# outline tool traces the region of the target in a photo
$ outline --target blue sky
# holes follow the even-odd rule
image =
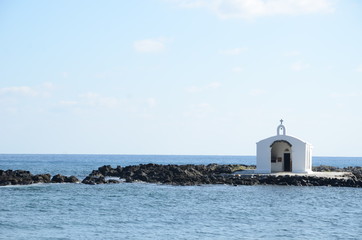
[[[0,7],[0,153],[176,154],[210,154],[255,155],[257,141],[275,134],[280,118],[284,119],[288,134],[302,138],[314,145],[314,154],[320,156],[362,156],[362,46],[362,2],[358,0],[151,0],[125,1],[18,1],[2,0]]]

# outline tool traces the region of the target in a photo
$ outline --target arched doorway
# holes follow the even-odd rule
[[[277,172],[288,171],[286,172],[292,171],[292,145],[288,142],[284,140],[277,140],[279,141],[274,141],[272,145],[270,146],[271,150],[271,172]]]

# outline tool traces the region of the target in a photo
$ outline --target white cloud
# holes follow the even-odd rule
[[[191,93],[195,93],[204,91],[210,89],[216,89],[221,87],[221,83],[217,82],[212,82],[208,84],[203,86],[192,86],[186,89],[187,92]]]
[[[189,111],[185,112],[184,115],[186,117],[190,117],[203,118],[207,116],[209,114],[214,112],[215,111],[213,107],[208,103],[200,103],[198,104],[194,104],[190,106]]]
[[[192,8],[201,7],[205,6],[207,2],[204,0],[165,0],[168,2],[175,3],[177,6],[185,8]]]
[[[321,12],[323,13],[332,11],[331,2],[327,0],[262,0],[223,0],[220,4],[216,5],[215,12],[222,18],[251,18],[267,16],[280,15],[296,15],[316,13]]]
[[[91,92],[87,92],[89,93],[82,94],[80,95],[81,101],[83,104],[91,106],[97,106],[102,107],[113,108],[119,106],[121,102],[120,100],[114,97],[109,97],[103,96],[99,94]]]
[[[298,62],[293,63],[291,66],[290,66],[293,71],[300,71],[308,69],[310,66],[310,64],[304,63],[300,61]]]
[[[266,92],[265,90],[261,89],[253,89],[249,92],[249,96],[250,95],[254,97],[257,97],[265,94]]]
[[[362,64],[360,65],[356,68],[357,73],[358,72],[362,72]]]
[[[104,96],[100,94],[92,92],[86,92],[88,93],[80,94],[77,99],[78,100],[63,100],[59,101],[59,105],[66,107],[76,107],[74,106],[81,107],[88,106],[92,107],[96,107],[113,108],[118,106],[121,104],[121,100],[118,99],[114,97],[110,97]]]
[[[53,83],[49,82],[46,82],[42,84],[42,88],[43,87],[46,89],[50,90],[54,90],[55,89],[55,85]]]
[[[295,50],[287,52],[283,55],[287,57],[299,56],[300,54],[300,52]]]
[[[120,98],[109,96],[105,96],[101,94],[93,92],[87,92],[82,94],[79,94],[77,98],[70,100],[62,100],[58,102],[58,105],[63,107],[70,108],[77,110],[82,109],[100,109],[98,108],[107,109],[113,109],[122,110],[127,112],[138,113],[143,109],[147,109],[154,108],[158,103],[156,99],[152,97],[146,98],[134,99],[132,100],[124,98]]]
[[[53,83],[49,82],[45,82],[45,84],[44,82],[40,88],[39,92],[41,96],[46,97],[51,97],[52,93],[56,88],[56,87]]]
[[[246,48],[232,48],[234,49],[230,49],[220,50],[219,53],[225,55],[240,55],[241,53],[246,51],[248,49]]]
[[[13,114],[19,113],[19,109],[14,107],[6,107],[8,108],[4,109],[5,111],[10,113]]]
[[[362,96],[362,92],[350,92],[346,93],[338,92],[333,92],[328,95],[332,98],[353,98]]]
[[[243,71],[244,70],[241,66],[237,66],[233,68],[232,67],[232,71],[238,73]]]
[[[334,4],[335,0],[193,0],[168,0],[175,3],[179,6],[191,8],[202,7],[209,9],[219,17],[223,19],[236,18],[253,19],[251,18],[278,15],[296,15],[322,13],[330,13],[334,11]]]
[[[217,82],[213,82],[209,84],[206,86],[206,88],[211,89],[216,89],[220,87],[221,87],[221,83]]]
[[[200,104],[194,105],[194,107],[205,110],[205,109],[210,110],[211,108],[210,104],[206,103],[202,103]]]
[[[0,88],[0,95],[10,95],[17,96],[36,97],[50,97],[51,95],[51,91],[55,90],[55,85],[50,82],[46,82],[41,85],[35,86],[15,86]]]
[[[67,72],[62,72],[61,74],[63,78],[68,78],[69,77],[69,73]]]
[[[18,95],[27,96],[33,97],[38,95],[39,94],[36,90],[31,87],[27,86],[12,86],[14,87],[10,87],[0,88],[0,93],[1,95],[6,94],[14,94]]]
[[[65,106],[74,106],[79,104],[79,102],[75,101],[71,101],[61,100],[59,103],[60,105]]]
[[[194,93],[202,91],[202,88],[200,87],[194,86],[190,86],[192,87],[189,87],[185,90],[190,93]]]
[[[156,99],[151,97],[152,98],[147,98],[146,101],[147,105],[151,108],[155,107],[157,104],[157,103]]]
[[[153,39],[147,39],[135,41],[133,44],[134,49],[138,52],[143,53],[155,53],[162,52],[165,48],[165,44],[167,41],[167,39],[163,38],[157,38]]]

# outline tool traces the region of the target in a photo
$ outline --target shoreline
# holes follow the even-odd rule
[[[49,174],[41,174],[33,175],[29,171],[21,170],[0,170],[0,186],[19,185],[27,185],[41,183],[81,183],[90,185],[141,182],[181,186],[204,185],[211,184],[223,184],[236,186],[241,185],[273,185],[308,186],[354,187],[358,188],[362,187],[362,167],[352,167],[340,168],[322,165],[313,168],[313,172],[309,174],[297,174],[289,172],[285,172],[266,174],[256,174],[252,172],[256,165],[230,164],[219,164],[197,165],[193,164],[181,165],[170,165],[152,164],[150,163],[123,167],[119,166],[113,168],[109,165],[105,165],[93,171],[81,181],[74,176],[64,176],[59,174],[52,176]]]

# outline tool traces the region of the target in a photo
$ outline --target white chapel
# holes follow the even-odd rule
[[[277,135],[265,139],[257,142],[257,150],[256,169],[255,173],[264,173],[283,172],[304,173],[308,173],[312,172],[312,145],[298,138],[286,135],[286,129],[283,124],[283,120],[280,120],[280,124],[277,128]]]

